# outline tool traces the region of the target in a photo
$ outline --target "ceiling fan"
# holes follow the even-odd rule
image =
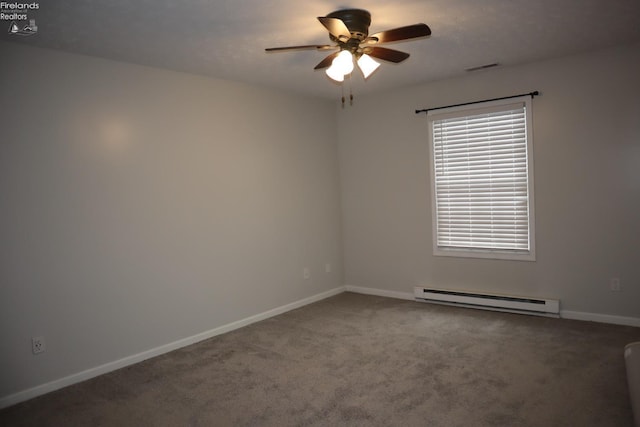
[[[411,56],[407,53],[379,46],[381,44],[400,41],[429,36],[431,32],[430,28],[423,23],[406,26],[380,32],[370,35],[368,34],[371,16],[368,11],[360,9],[346,9],[332,12],[326,16],[317,18],[320,22],[329,32],[329,38],[335,44],[307,45],[266,48],[266,52],[315,49],[319,51],[336,50],[316,65],[314,69],[320,69],[327,68],[326,74],[335,81],[341,82],[353,71],[355,59],[366,80],[381,64],[372,58],[376,58],[394,63],[399,63]]]

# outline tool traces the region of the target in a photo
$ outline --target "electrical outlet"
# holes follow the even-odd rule
[[[611,291],[613,292],[617,292],[621,291],[621,287],[620,280],[619,278],[611,278],[609,282],[609,286]]]
[[[330,263],[326,263],[325,266],[325,272],[327,273],[331,273],[332,269],[332,267]]]
[[[311,277],[309,268],[304,268],[303,271],[303,278],[306,279],[310,279],[310,277]]]
[[[37,354],[42,353],[44,352],[46,348],[45,341],[44,337],[40,336],[41,337],[32,337],[32,350],[33,354]]]

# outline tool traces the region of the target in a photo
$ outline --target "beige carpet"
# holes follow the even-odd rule
[[[626,327],[465,309],[345,293],[288,313],[0,411],[0,425],[7,426],[463,426],[632,426],[632,418],[625,377],[623,350],[625,343],[640,340],[640,328]]]

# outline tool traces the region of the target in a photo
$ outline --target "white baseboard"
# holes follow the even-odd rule
[[[348,292],[352,292],[362,294],[379,296],[407,300],[415,300],[413,292],[406,292],[392,291],[373,288],[354,286],[350,285],[346,285],[344,289]]]
[[[95,377],[169,352],[240,328],[284,313],[347,291],[362,294],[414,301],[414,295],[410,292],[403,292],[356,286],[345,285],[283,306],[218,327],[208,331],[108,363],[13,394],[0,398],[0,409],[5,408],[36,397]],[[561,318],[640,327],[640,318],[561,310]]]
[[[588,321],[628,326],[640,327],[640,318],[619,316],[602,314],[581,312],[561,310],[560,317],[566,319]]]
[[[594,313],[560,310],[560,317],[566,319],[588,321],[628,326],[640,327],[640,318],[609,315]],[[386,297],[408,300],[415,300],[414,293],[384,290],[372,288],[346,285],[345,290],[349,292]]]
[[[278,307],[256,315],[245,318],[189,337],[136,354],[92,368],[28,389],[0,398],[0,410],[13,405],[59,389],[64,387],[78,383],[115,370],[123,368],[169,352],[213,337],[284,313],[344,292],[346,287],[340,287]]]

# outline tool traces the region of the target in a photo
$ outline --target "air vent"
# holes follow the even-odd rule
[[[490,68],[496,67],[500,65],[499,63],[490,63],[492,64],[488,64],[470,68],[466,69],[467,72],[471,72],[483,70]]]

